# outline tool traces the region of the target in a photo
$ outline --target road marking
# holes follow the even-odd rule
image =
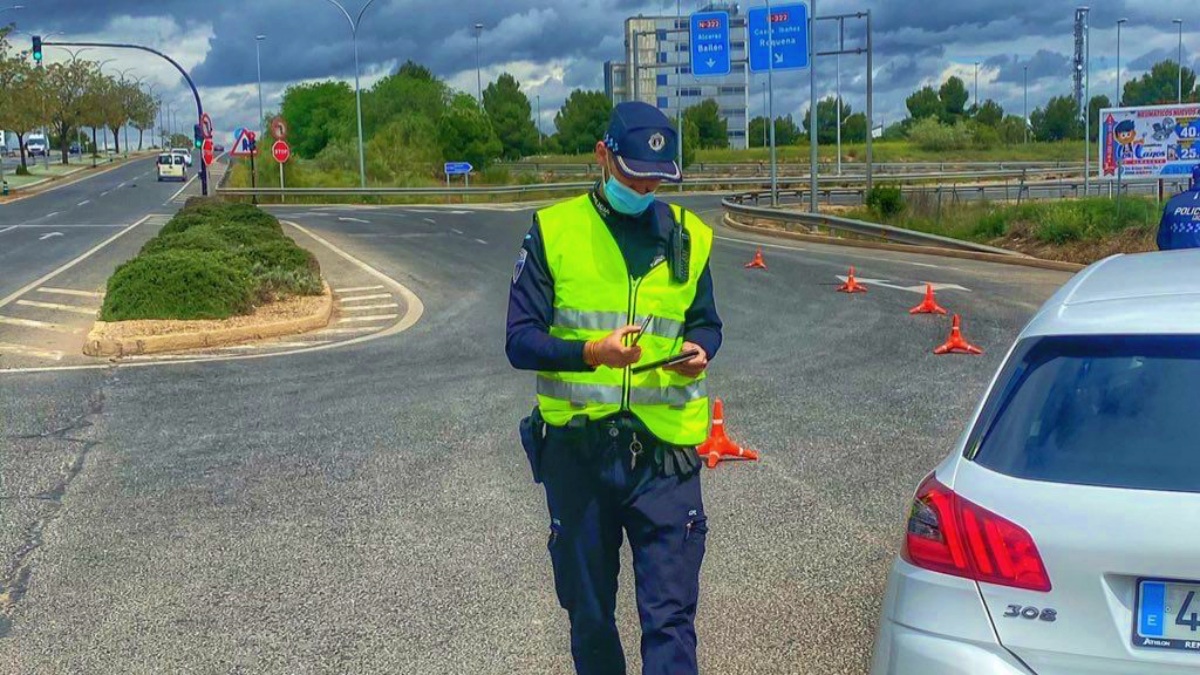
[[[102,191],[99,196],[101,197],[106,196],[111,192],[109,191]]]
[[[465,234],[464,233],[464,232],[458,229],[452,227],[451,231],[456,234],[461,235]]]
[[[926,284],[911,286],[902,286],[892,283],[888,280],[861,278],[857,278],[858,281],[868,286],[872,285],[919,294],[924,294],[926,291]],[[957,284],[939,283],[931,283],[928,284],[936,291],[947,290],[957,290],[965,292],[971,292],[969,289]],[[848,280],[846,276],[838,275],[836,278],[843,282]]]
[[[39,241],[43,241],[55,237],[62,237],[64,233],[60,232],[51,232],[43,235],[39,237]]]
[[[348,217],[338,217],[337,220],[341,222],[352,222],[366,224],[370,224],[370,221],[356,218]]]
[[[367,291],[378,290],[386,288],[382,285],[375,285],[371,286],[353,287],[350,288],[334,289],[334,293],[344,294]]]
[[[56,211],[48,214],[42,217],[42,219],[47,219],[59,214],[60,212]]]
[[[384,315],[375,315],[356,317],[345,317],[339,320],[339,323],[355,323],[392,320],[400,317],[398,314],[386,314]]]
[[[104,293],[71,289],[48,287],[42,287],[35,290],[41,293],[79,297],[102,299],[105,295]]]
[[[125,186],[126,184],[126,182],[122,182],[117,185],[117,189],[119,189]]]
[[[0,300],[0,308],[4,307],[24,294],[42,286],[58,275],[68,270],[138,226],[150,219],[152,215],[147,215],[79,256],[71,261]]]
[[[431,218],[423,218],[424,221],[431,224],[436,224],[435,220]]]
[[[374,310],[398,308],[400,306],[395,303],[390,303],[388,304],[382,304],[359,306],[342,307],[342,310],[346,312],[356,312]]]
[[[378,330],[378,327],[361,327],[357,328],[335,328],[323,329],[313,334],[315,335],[340,335],[359,334],[372,332]]]
[[[473,240],[482,245],[486,245],[489,243],[488,242],[482,239],[476,238]]]
[[[190,179],[184,183],[184,185],[169,198],[166,203],[168,204],[172,202],[190,186],[199,176],[199,174],[196,174]]]
[[[391,299],[391,293],[383,293],[381,294],[375,294],[364,296],[360,296],[348,298],[340,298],[341,303],[383,299]]]
[[[90,316],[95,316],[98,311],[96,308],[85,308],[76,306],[25,300],[17,300],[17,305],[68,312]]]
[[[52,350],[41,350],[8,343],[0,342],[0,353],[9,353],[24,356],[32,356],[37,358],[48,359],[60,362],[63,357],[63,352]]]
[[[6,228],[0,229],[0,234],[16,229],[18,226],[14,225]]]
[[[89,201],[91,200],[84,200],[84,201],[77,204],[77,207],[81,207],[86,205],[91,202]]]
[[[286,348],[307,347],[321,344],[325,344],[329,341],[303,341],[301,342],[283,342],[252,344],[236,345],[223,348],[217,351],[245,351],[276,348]]]
[[[83,330],[47,322],[0,315],[0,324],[40,329],[70,334],[80,334]]]

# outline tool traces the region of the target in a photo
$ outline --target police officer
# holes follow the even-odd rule
[[[1161,220],[1157,237],[1157,245],[1160,250],[1170,250],[1188,248],[1200,248],[1200,164],[1193,168],[1189,190],[1182,192],[1174,197],[1167,203]]]
[[[521,423],[522,437],[536,480],[545,484],[550,519],[549,548],[558,600],[570,617],[572,657],[579,675],[622,675],[627,668],[615,621],[620,546],[625,535],[632,550],[644,675],[684,675],[697,672],[695,620],[707,528],[695,446],[706,438],[710,420],[705,371],[720,347],[722,324],[715,307],[709,261],[714,234],[695,214],[655,199],[655,191],[663,181],[679,182],[683,177],[675,160],[679,139],[667,118],[657,108],[637,101],[615,106],[606,135],[594,148],[602,178],[589,193],[539,210],[519,252],[510,291],[506,351],[514,368],[536,371],[538,408]],[[632,366],[651,363],[693,348],[698,354],[683,364],[636,373]]]

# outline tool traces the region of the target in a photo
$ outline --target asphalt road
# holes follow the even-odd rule
[[[141,218],[153,212],[170,213],[178,207],[167,202],[183,186],[177,182],[157,183],[154,158],[146,158],[70,183],[80,176],[68,177],[64,186],[0,206],[0,299],[81,254]]]
[[[542,489],[531,482],[515,426],[533,403],[533,377],[510,370],[503,353],[505,301],[516,250],[530,222],[530,212],[291,208],[278,210],[415,291],[426,307],[419,324],[394,337],[321,352],[256,360],[0,376],[0,509],[0,673],[565,673],[570,671],[566,618],[555,602],[545,544],[547,520]],[[1018,329],[1068,275],[1017,267],[806,244],[797,246],[720,230],[712,264],[727,341],[712,366],[711,392],[723,398],[732,438],[763,453],[759,463],[721,466],[703,475],[710,529],[698,626],[702,669],[710,673],[864,673],[888,564],[897,549],[904,511],[915,485],[948,450]],[[940,291],[941,304],[963,314],[965,335],[987,351],[983,357],[933,357],[949,328],[947,319],[907,315],[925,281],[961,286]],[[637,672],[637,624],[627,555],[619,616],[631,666]],[[849,264],[874,283],[869,294],[851,297],[833,291]],[[715,197],[683,199],[715,224]],[[769,271],[742,269],[761,241]]]

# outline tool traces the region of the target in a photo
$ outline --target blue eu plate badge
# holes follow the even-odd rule
[[[527,260],[528,252],[526,249],[522,248],[519,253],[515,266],[511,283],[516,284],[522,273]]]

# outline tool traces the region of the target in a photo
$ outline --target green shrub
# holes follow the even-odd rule
[[[299,295],[306,296],[319,295],[324,291],[319,275],[304,269],[289,269],[278,267],[264,269],[255,276],[256,287],[255,294],[260,301],[265,301],[285,296]]]
[[[100,318],[105,321],[148,319],[223,319],[252,310],[254,281],[235,257],[227,253],[191,250],[167,250],[149,255],[140,255],[120,266],[110,279]]]
[[[883,218],[890,218],[900,214],[905,208],[904,198],[900,187],[892,185],[878,185],[873,187],[866,197],[866,205],[877,215]]]
[[[189,250],[233,252],[234,247],[224,238],[207,225],[201,225],[184,231],[157,236],[146,243],[140,251],[140,255],[150,255],[168,250]]]
[[[199,211],[180,211],[165,224],[158,233],[160,237],[169,235],[180,234],[194,227],[210,223],[210,214]]]
[[[951,151],[964,150],[972,145],[973,135],[968,125],[961,121],[952,126],[940,123],[936,118],[926,118],[914,123],[909,132],[909,138],[919,149],[927,151]]]

